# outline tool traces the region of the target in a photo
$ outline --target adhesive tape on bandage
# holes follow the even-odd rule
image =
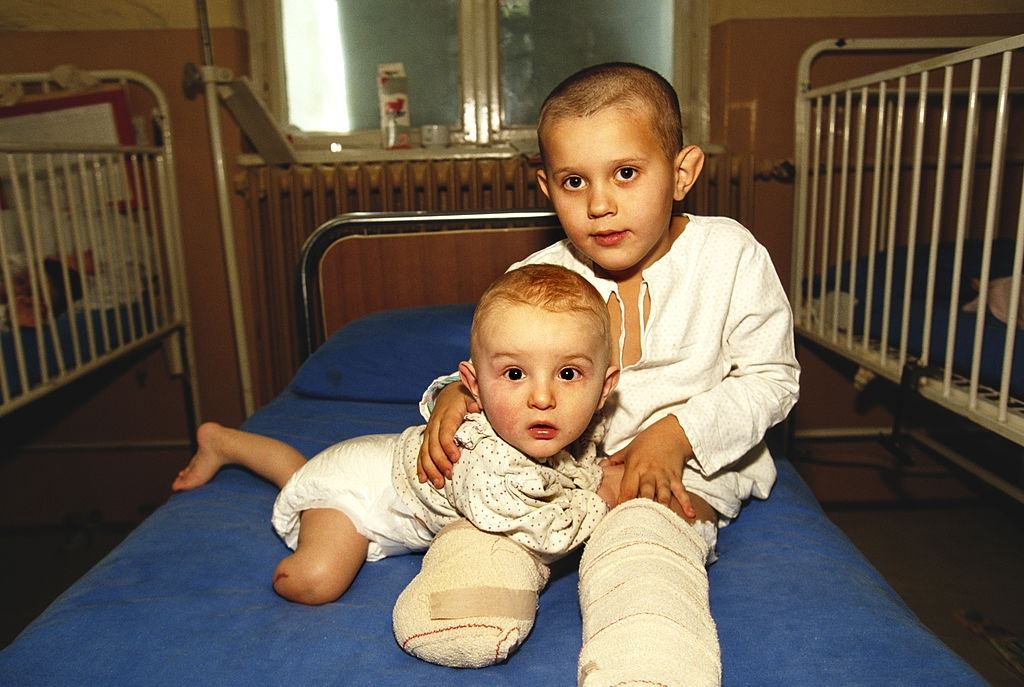
[[[537,593],[529,590],[516,590],[497,587],[475,587],[431,593],[429,598],[430,604],[430,617],[435,620],[454,619],[483,616],[512,618],[518,620],[533,620],[536,611]]]

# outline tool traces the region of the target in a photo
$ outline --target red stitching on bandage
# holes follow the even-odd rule
[[[662,613],[651,611],[638,611],[612,621],[598,630],[592,633],[587,641],[591,641],[600,634],[619,623],[638,616],[650,616],[666,620],[678,626],[684,626],[682,622],[677,618],[672,617]]]
[[[505,636],[500,639],[496,646],[494,659],[496,664],[501,651],[502,643],[508,639],[513,632],[515,632],[517,637],[519,633],[519,627],[513,627],[507,632]]]
[[[503,629],[499,626],[484,624],[461,624],[437,629],[413,635],[407,638],[402,644],[402,648],[405,649],[409,642],[415,639],[422,637],[449,631],[472,628],[485,628],[499,630]]]
[[[462,624],[438,629],[409,636],[401,645],[404,651],[410,642],[418,638],[445,632],[464,629],[477,628],[482,628],[500,630],[500,626],[484,624]],[[503,644],[511,638],[514,632],[517,639],[520,631],[518,627],[513,627],[503,636],[496,642],[494,657],[494,663],[498,662]]]

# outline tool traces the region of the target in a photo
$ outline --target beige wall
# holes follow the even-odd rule
[[[0,6],[0,30],[59,31],[100,31],[123,30],[180,29],[196,28],[198,24],[196,3],[188,0],[136,0],[132,3],[121,0],[77,0],[72,3],[65,0],[5,0]],[[241,28],[243,24],[240,0],[210,0],[206,3],[209,26],[216,28]]]

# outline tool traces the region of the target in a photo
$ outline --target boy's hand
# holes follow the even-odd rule
[[[685,519],[692,521],[698,515],[681,480],[684,463],[694,455],[690,442],[674,416],[666,416],[637,435],[629,445],[609,458],[609,463],[625,463],[625,469],[619,490],[619,504],[638,497],[651,499],[669,507]]]
[[[461,382],[454,382],[443,389],[436,398],[434,408],[428,421],[419,453],[417,471],[420,482],[430,481],[438,490],[444,486],[445,476],[450,477],[453,463],[459,461],[460,449],[455,441],[454,436],[467,413],[480,411],[479,405]]]

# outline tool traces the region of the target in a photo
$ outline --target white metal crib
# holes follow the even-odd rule
[[[198,417],[198,399],[179,221],[171,130],[166,99],[153,80],[132,71],[81,72],[66,67],[50,73],[0,75],[0,334],[3,344],[0,366],[0,417],[7,414],[123,356],[163,341],[175,372],[182,375],[190,422]]]
[[[826,41],[811,47],[802,58],[796,104],[796,189],[791,293],[798,335],[854,361],[861,369],[913,387],[920,395],[1024,446],[1024,403],[1014,381],[1024,378],[1024,358],[1013,355],[1017,347],[1022,265],[1024,252],[1024,39],[1023,35],[1000,39],[906,39]],[[960,50],[826,86],[810,85],[810,64],[825,51],[860,53],[939,48]],[[996,285],[1007,299],[1001,331],[992,317]],[[1024,492],[996,476],[980,474],[1022,501]]]

